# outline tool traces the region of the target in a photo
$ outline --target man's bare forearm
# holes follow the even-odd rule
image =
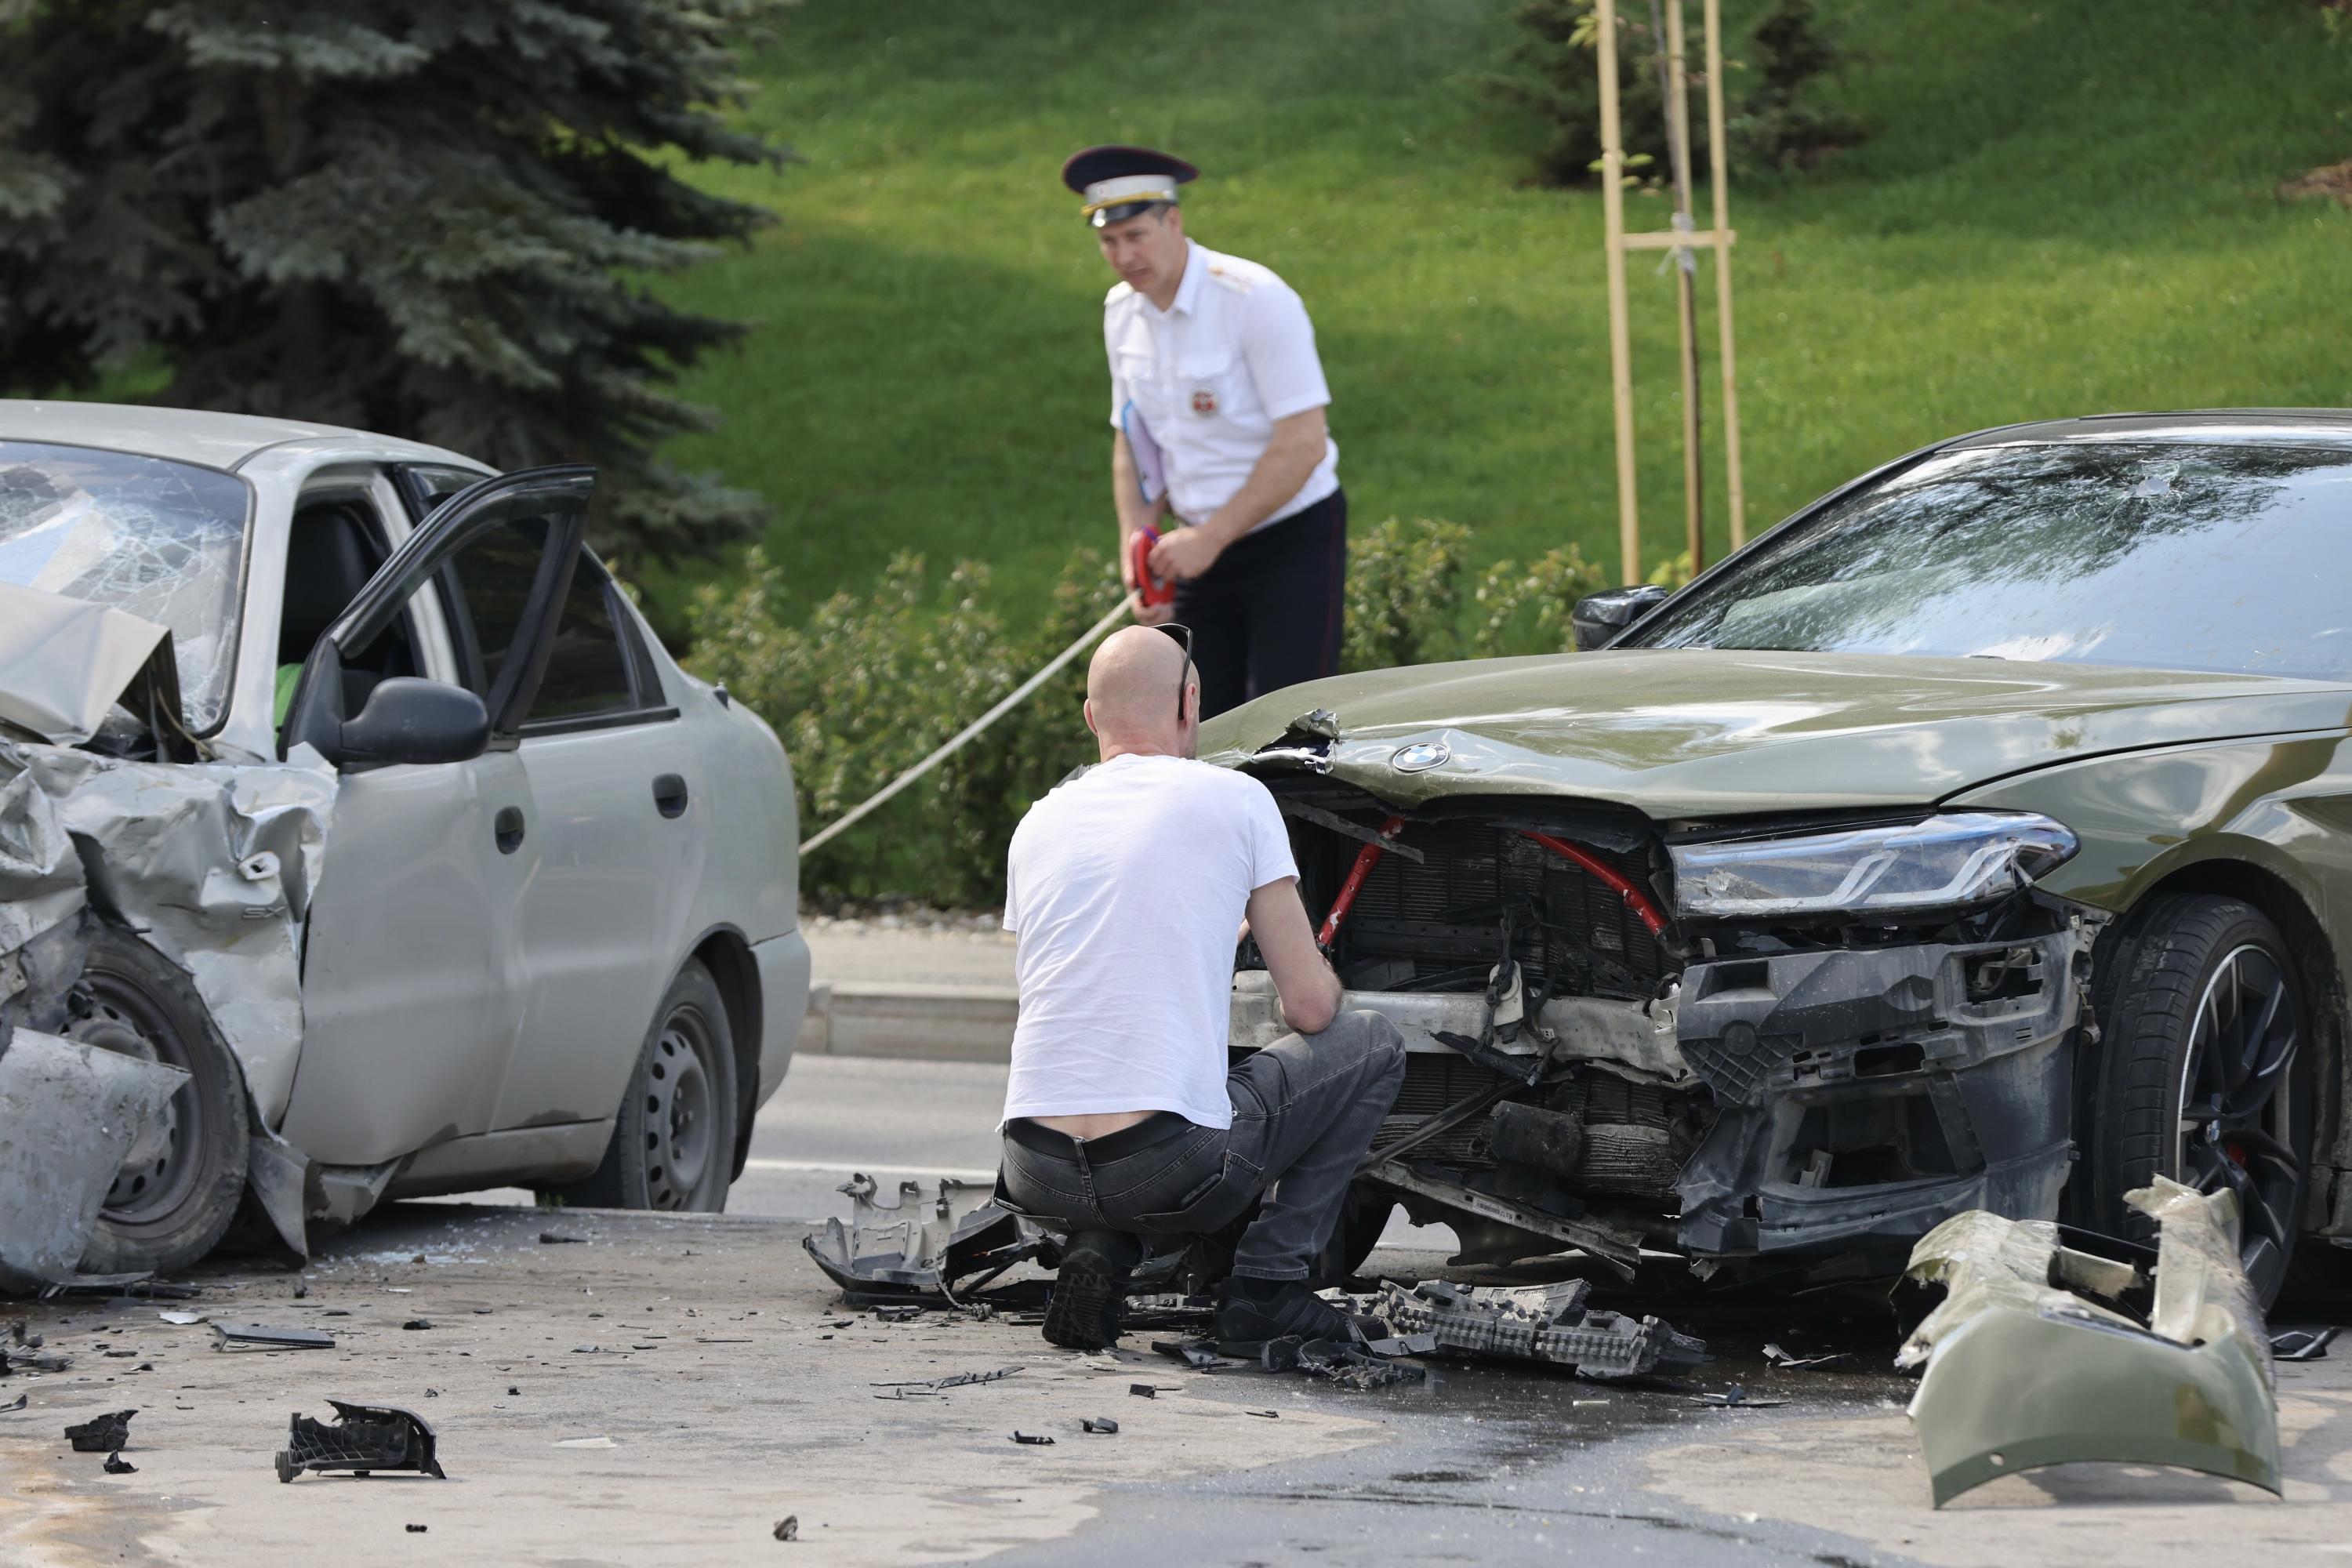
[[[1221,547],[1231,543],[1262,522],[1300,490],[1323,458],[1328,433],[1324,410],[1318,406],[1276,422],[1266,447],[1239,492],[1200,524]]]

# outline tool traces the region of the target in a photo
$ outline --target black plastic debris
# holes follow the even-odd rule
[[[1262,1364],[1271,1372],[1298,1372],[1319,1376],[1342,1386],[1364,1390],[1420,1382],[1426,1376],[1423,1368],[1396,1357],[1428,1353],[1435,1348],[1433,1336],[1418,1335],[1406,1339],[1389,1339],[1360,1345],[1326,1340],[1307,1341],[1294,1336],[1266,1342],[1261,1352]]]
[[[1155,1398],[1158,1391],[1155,1385],[1148,1384],[1130,1384],[1129,1390],[1129,1395],[1150,1399]]]
[[[1689,1370],[1710,1361],[1702,1341],[1680,1333],[1656,1317],[1637,1319],[1585,1306],[1591,1283],[1580,1280],[1522,1287],[1464,1286],[1443,1280],[1423,1280],[1408,1289],[1387,1281],[1372,1310],[1402,1336],[1432,1334],[1438,1349],[1546,1362],[1570,1366],[1581,1377],[1609,1379]]]
[[[2327,1347],[2341,1331],[2333,1326],[2316,1329],[2291,1329],[2272,1335],[2271,1345],[2273,1356],[2280,1361],[2299,1362],[2325,1359]]]
[[[0,1378],[7,1377],[19,1371],[38,1372],[61,1372],[71,1367],[73,1358],[68,1352],[17,1347],[11,1349],[0,1348]]]
[[[508,1385],[507,1394],[510,1396],[520,1396],[520,1393],[519,1385]]]
[[[925,1309],[919,1305],[895,1305],[877,1308],[873,1314],[874,1321],[882,1323],[902,1323],[916,1321],[921,1317]]]
[[[404,1321],[401,1326],[404,1331],[431,1331],[435,1326],[428,1319],[415,1318]]]
[[[1055,1440],[1050,1435],[1024,1433],[1016,1429],[1011,1435],[1013,1443],[1024,1446],[1054,1446]]]
[[[1221,1365],[1244,1363],[1228,1360],[1216,1354],[1205,1342],[1182,1342],[1155,1341],[1150,1344],[1153,1352],[1181,1362],[1193,1369],[1204,1372],[1213,1371]]]
[[[102,1469],[108,1474],[137,1474],[137,1468],[121,1459],[117,1452],[108,1452]]]
[[[9,1326],[9,1339],[13,1344],[30,1350],[39,1349],[45,1342],[45,1336],[37,1334],[28,1334],[26,1321],[19,1319],[12,1321]]]
[[[1800,1370],[1837,1364],[1853,1359],[1853,1352],[1840,1352],[1801,1357],[1792,1354],[1778,1343],[1767,1342],[1761,1349],[1767,1363],[1782,1370]]]
[[[773,1539],[780,1542],[793,1542],[798,1539],[799,1522],[796,1515],[788,1515],[774,1525],[772,1532]]]
[[[428,1530],[427,1526],[422,1523],[406,1523],[404,1531],[408,1533],[426,1533]]]
[[[307,1281],[301,1281],[298,1280],[294,1287],[292,1293],[293,1298],[297,1300],[307,1298],[310,1287]]]
[[[334,1347],[335,1340],[326,1331],[306,1328],[215,1321],[211,1324],[216,1337],[216,1349],[226,1350],[247,1349],[278,1350]]]
[[[870,1383],[869,1386],[880,1388],[919,1390],[931,1393],[1000,1381],[1024,1371],[1023,1365],[1016,1364],[985,1372],[964,1373],[935,1379]]]
[[[1117,1435],[1119,1430],[1119,1426],[1117,1420],[1106,1416],[1081,1418],[1081,1429],[1088,1434]]]
[[[436,1436],[432,1426],[412,1412],[399,1407],[357,1404],[330,1399],[338,1419],[332,1426],[297,1413],[290,1417],[289,1445],[276,1455],[276,1468],[280,1482],[289,1482],[301,1471],[347,1470],[363,1477],[376,1470],[415,1470],[441,1479],[446,1477],[436,1456]]]
[[[555,1231],[542,1231],[538,1237],[541,1245],[586,1244],[588,1237]]]
[[[10,1413],[22,1411],[26,1408],[28,1396],[21,1394],[13,1402],[0,1405],[0,1413]]]
[[[1743,1384],[1736,1384],[1718,1393],[1706,1393],[1694,1396],[1694,1402],[1719,1408],[1759,1409],[1779,1407],[1789,1402],[1779,1399],[1759,1399],[1748,1397]]]
[[[113,1452],[121,1448],[127,1441],[129,1422],[138,1412],[134,1409],[114,1412],[96,1417],[88,1422],[66,1427],[63,1432],[76,1452]]]
[[[1268,1419],[1279,1419],[1279,1414],[1277,1410],[1270,1409],[1266,1410],[1245,1410],[1242,1413],[1247,1415]]]
[[[943,1179],[930,1194],[918,1182],[901,1182],[887,1205],[874,1178],[860,1172],[839,1189],[852,1200],[852,1220],[829,1219],[823,1230],[803,1239],[803,1247],[852,1306],[920,1295],[960,1308],[959,1287],[967,1297],[1018,1263],[1042,1253],[1046,1237],[1036,1224],[993,1203],[991,1186]]]

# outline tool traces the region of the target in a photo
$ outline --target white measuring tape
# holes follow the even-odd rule
[[[798,847],[798,852],[803,857],[857,822],[961,747],[1013,708],[1137,606],[1134,595],[1130,594],[1076,640],[977,720],[888,784],[884,788]]]

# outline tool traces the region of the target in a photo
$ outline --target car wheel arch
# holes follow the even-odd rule
[[[2348,1124],[2344,1102],[2347,994],[2342,965],[2312,899],[2294,879],[2258,860],[2212,855],[2209,854],[2166,868],[2137,889],[2129,904],[2102,934],[2095,950],[2094,974],[2104,972],[2125,940],[2139,926],[2137,918],[2167,894],[2208,895],[2242,900],[2264,915],[2285,939],[2308,1002],[2317,1118],[2312,1142],[2314,1166],[2352,1173],[2352,1124]],[[2326,1228],[2331,1214],[2352,1205],[2335,1201],[2336,1179],[2317,1167],[2312,1171],[2303,1224],[2312,1229]],[[2076,1073],[2077,1128],[2088,1127],[2089,1096],[2095,1091],[2095,1070]]]
[[[727,1011],[735,1049],[738,1082],[745,1088],[739,1097],[731,1177],[740,1177],[750,1149],[752,1121],[756,1115],[764,1004],[756,962],[742,931],[729,922],[709,927],[689,947],[685,959],[700,963],[713,976]]]

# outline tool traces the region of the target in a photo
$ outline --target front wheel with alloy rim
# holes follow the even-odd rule
[[[739,1092],[731,1027],[718,985],[699,962],[688,961],[673,980],[659,1006],[631,1076],[604,1161],[590,1176],[546,1189],[574,1205],[704,1212],[723,1211],[732,1177]]]
[[[2259,1300],[2267,1308],[2285,1279],[2300,1226],[2315,1121],[2306,994],[2294,954],[2273,922],[2249,903],[2216,895],[2162,895],[2130,915],[2099,984],[2102,1061],[2093,1125],[2093,1198],[2103,1225],[2146,1237],[2150,1224],[2126,1209],[2123,1195],[2160,1173],[2207,1192],[2230,1190],[2240,1207],[2242,1263]]]
[[[158,1117],[140,1131],[110,1187],[81,1262],[91,1274],[163,1272],[183,1268],[201,1259],[219,1242],[235,1215],[248,1170],[248,1116],[241,1072],[187,973],[136,937],[110,927],[100,927],[90,941],[65,1036],[80,1043],[183,1069],[189,1074]]]

